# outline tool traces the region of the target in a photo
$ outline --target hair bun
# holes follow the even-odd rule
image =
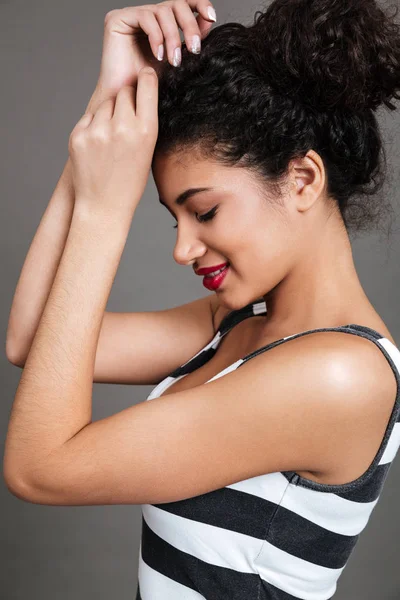
[[[397,107],[391,103],[391,99],[400,99],[400,25],[394,21],[398,11],[396,6],[394,15],[387,15],[374,0],[274,0],[265,12],[256,11],[254,24],[248,28],[249,46],[259,74],[281,93],[293,96],[303,102],[322,109],[341,107],[356,111],[375,110],[383,103],[393,111]]]

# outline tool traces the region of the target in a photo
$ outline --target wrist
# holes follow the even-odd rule
[[[134,209],[128,210],[120,211],[115,208],[109,208],[103,205],[100,201],[97,203],[78,195],[75,200],[74,211],[74,219],[83,225],[93,229],[95,231],[101,232],[105,231],[112,232],[126,236],[129,232],[134,214]]]

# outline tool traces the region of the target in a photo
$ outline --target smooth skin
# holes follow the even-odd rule
[[[328,483],[343,483],[365,472],[377,451],[395,400],[396,382],[391,369],[381,352],[370,341],[339,333],[314,333],[288,342],[249,361],[239,369],[212,382],[187,389],[171,388],[167,396],[144,402],[97,422],[91,422],[91,389],[96,351],[104,310],[129,228],[126,222],[142,194],[128,194],[115,208],[111,193],[96,207],[86,197],[79,196],[65,251],[17,391],[7,434],[4,476],[11,492],[29,502],[61,505],[162,503],[193,497],[257,475],[284,470],[313,473],[315,478]],[[320,157],[312,150],[305,159],[292,164],[288,189],[281,211],[265,201],[251,176],[244,170],[226,170],[208,161],[206,166],[192,155],[182,167],[182,179],[170,176],[180,167],[159,157],[153,173],[163,201],[179,222],[174,258],[181,265],[204,267],[230,260],[231,270],[219,295],[219,306],[230,312],[264,295],[269,312],[268,319],[254,319],[246,353],[267,342],[268,335],[275,339],[311,328],[335,326],[355,322],[372,326],[391,339],[365,296],[352,267],[351,250],[337,214],[333,216],[325,196],[325,171]],[[173,199],[188,187],[200,185],[217,187],[211,198],[205,194],[177,209]],[[210,201],[219,203],[218,213],[211,222],[201,223],[197,218],[211,208]],[[228,343],[230,334],[224,340],[225,359],[239,350]],[[108,136],[108,143],[115,149],[116,137]],[[357,319],[350,307],[357,300]],[[128,90],[116,98],[129,99]],[[89,148],[88,137],[80,149]]]
[[[103,318],[95,360],[93,382],[154,385],[188,360],[210,341],[222,317],[216,294],[208,294],[201,298],[183,305],[158,311],[120,313],[105,311]],[[212,5],[208,0],[168,2],[112,10],[105,15],[104,34],[99,80],[85,112],[94,113],[105,100],[113,98],[124,85],[135,85],[140,68],[151,65],[156,71],[161,63],[157,60],[158,46],[162,44],[168,49],[163,58],[173,64],[174,49],[181,46],[179,26],[182,30],[189,49],[194,35],[204,39],[214,23],[208,12]],[[20,368],[24,367],[63,254],[70,227],[75,201],[75,194],[69,157],[29,249],[16,289],[10,313],[5,350],[9,361]]]

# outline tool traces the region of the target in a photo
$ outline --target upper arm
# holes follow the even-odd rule
[[[380,351],[365,339],[349,336],[344,349],[342,334],[319,332],[291,340],[255,357],[235,370],[211,382],[133,406],[104,419],[91,423],[51,454],[36,481],[26,485],[25,497],[36,503],[61,504],[133,504],[174,502],[210,492],[259,475],[281,471],[299,471],[324,472],[357,453],[372,433],[378,448],[386,423],[379,417],[377,426],[378,404],[385,401],[389,413],[395,397],[393,373],[387,378],[390,368]]]
[[[97,383],[156,385],[178,367],[185,363],[210,342],[215,334],[214,325],[214,317],[218,307],[218,297],[213,294],[177,307],[154,312],[105,312],[102,322],[96,351],[93,380]],[[20,361],[17,366],[24,367],[24,361]]]
[[[177,307],[153,312],[121,313],[106,312],[102,324],[96,354],[93,381],[100,383],[113,383],[151,385],[157,384],[177,368],[186,362],[205,346],[214,336],[213,314],[211,301],[214,294]]]

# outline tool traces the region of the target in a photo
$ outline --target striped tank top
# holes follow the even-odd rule
[[[391,416],[377,454],[366,472],[356,480],[342,485],[329,485],[314,482],[290,471],[270,473],[245,480],[212,492],[178,502],[142,505],[142,528],[139,554],[137,600],[327,600],[332,598],[337,588],[337,583],[362,532],[366,526],[380,496],[391,465],[400,446],[400,351],[391,341],[368,327],[353,324],[335,328],[315,329],[277,340],[239,360],[214,377],[210,381],[231,372],[252,358],[290,339],[319,331],[338,331],[366,338],[378,346],[391,366],[397,381],[397,395]],[[235,325],[247,318],[267,313],[265,301],[260,300],[227,315],[210,343],[191,359],[156,386],[146,400],[156,398],[175,382],[203,365],[215,354],[222,339]]]

